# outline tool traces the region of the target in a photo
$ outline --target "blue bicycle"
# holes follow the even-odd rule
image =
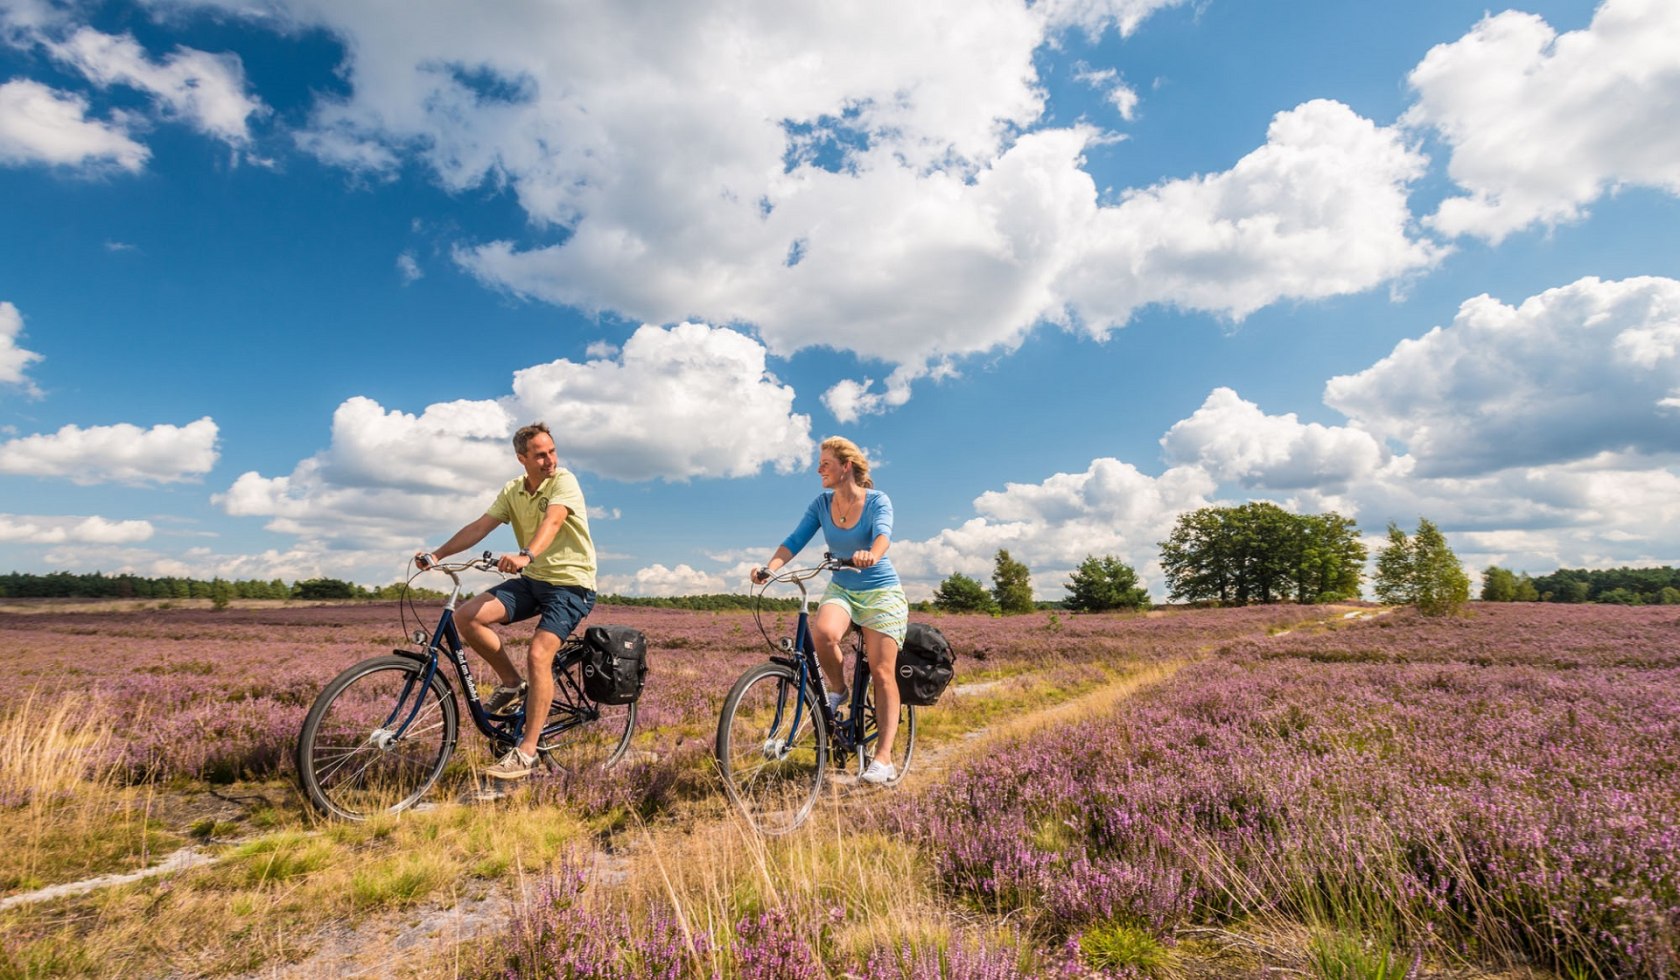
[[[714,751],[728,797],[759,832],[772,835],[789,832],[805,821],[818,800],[831,759],[843,770],[852,759],[858,775],[868,766],[878,734],[872,686],[864,658],[862,632],[853,627],[842,664],[852,666],[851,692],[844,714],[830,709],[821,684],[821,675],[809,629],[810,597],[803,583],[823,572],[851,565],[827,553],[816,567],[779,570],[764,586],[779,582],[796,585],[802,598],[794,636],[772,642],[762,620],[762,601],[754,606],[754,619],[774,652],[768,662],[751,667],[736,681],[721,710]],[[916,738],[916,708],[905,704],[900,709],[892,759],[900,779],[909,768]]]
[[[306,716],[295,751],[299,779],[310,801],[324,814],[360,821],[376,813],[400,811],[416,804],[441,778],[457,744],[459,709],[456,692],[440,666],[440,654],[448,653],[475,726],[491,743],[495,757],[517,743],[529,716],[523,702],[495,714],[487,712],[478,692],[453,616],[461,594],[460,571],[496,571],[490,551],[479,558],[427,567],[448,576],[453,586],[435,627],[428,634],[411,601],[404,608],[404,624],[412,614],[417,625],[410,637],[419,650],[400,649],[353,665],[334,678],[319,695]],[[611,766],[625,754],[636,718],[636,704],[601,704],[588,697],[583,684],[585,642],[574,635],[564,641],[554,660],[555,695],[547,711],[539,752],[548,766],[572,770]]]

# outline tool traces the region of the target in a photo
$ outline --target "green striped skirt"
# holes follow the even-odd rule
[[[879,632],[890,637],[902,647],[907,630],[908,606],[905,594],[901,585],[869,590],[849,590],[831,581],[820,599],[819,607],[834,604],[839,605],[846,609],[852,622],[861,627]]]

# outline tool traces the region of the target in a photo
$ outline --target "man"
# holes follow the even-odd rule
[[[520,551],[498,557],[498,569],[518,575],[471,599],[456,611],[455,621],[463,640],[493,668],[501,682],[485,705],[490,712],[504,711],[524,696],[528,711],[521,742],[485,771],[492,778],[511,780],[527,777],[535,767],[540,733],[554,692],[551,664],[562,642],[590,612],[595,600],[596,559],[581,489],[574,475],[559,465],[554,441],[545,423],[537,422],[518,429],[512,443],[525,475],[507,482],[485,514],[462,528],[434,552],[415,555],[416,564],[423,569],[443,558],[474,546],[500,524],[511,523]],[[523,620],[541,614],[528,650],[526,680],[523,684],[492,625]]]

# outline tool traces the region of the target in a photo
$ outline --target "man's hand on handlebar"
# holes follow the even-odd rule
[[[422,552],[414,555],[413,560],[417,568],[423,571],[428,569],[437,563],[437,559],[434,554],[427,552]]]

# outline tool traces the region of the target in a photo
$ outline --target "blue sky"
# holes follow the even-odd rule
[[[1374,543],[1390,522],[1436,521],[1470,569],[1680,564],[1680,13],[1666,0],[1492,6],[1439,0],[1409,5],[1148,0],[930,0],[924,3],[407,3],[400,18],[366,0],[151,0],[132,4],[0,0],[0,569],[392,582],[409,554],[475,517],[515,467],[505,437],[528,418],[547,419],[590,501],[605,590],[636,594],[739,590],[816,492],[815,442],[840,432],[867,448],[899,515],[893,556],[915,597],[955,570],[986,578],[999,547],[1026,561],[1046,599],[1087,553],[1120,555],[1163,595],[1155,547],[1185,510],[1256,499],[1354,517]]]

